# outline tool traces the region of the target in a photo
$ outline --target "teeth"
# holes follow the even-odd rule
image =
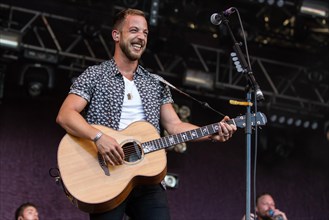
[[[132,44],[132,46],[138,49],[140,49],[142,46],[139,44]]]

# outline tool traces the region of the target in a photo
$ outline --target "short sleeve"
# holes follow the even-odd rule
[[[70,88],[69,94],[75,94],[83,98],[89,102],[92,96],[95,86],[96,80],[99,74],[98,66],[91,66],[86,69],[73,83]]]

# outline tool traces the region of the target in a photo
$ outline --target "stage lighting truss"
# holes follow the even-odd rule
[[[0,9],[3,13],[4,24],[16,24],[6,28],[5,32],[18,32],[24,36],[20,45],[20,49],[25,51],[24,56],[35,61],[53,64],[58,68],[75,72],[79,72],[88,66],[97,64],[112,57],[111,52],[113,45],[111,37],[111,27],[103,25],[93,27],[88,24],[69,17],[2,4],[0,4]],[[185,93],[224,100],[243,98],[246,87],[246,79],[243,74],[236,71],[238,63],[234,63],[227,51],[223,49],[219,49],[186,41],[181,41],[180,45],[176,45],[173,52],[150,47],[139,61],[149,70],[177,84],[182,82],[187,67],[205,75],[199,75],[188,82],[193,84],[190,86],[186,86]],[[264,94],[266,105],[277,106],[297,110],[304,110],[318,114],[326,114],[329,110],[329,103],[327,73],[322,75],[309,74],[309,67],[290,63],[277,61],[260,57],[250,56],[251,65],[255,76]],[[20,58],[12,54],[14,50],[6,52],[1,49],[0,56],[15,59]],[[194,81],[202,79],[205,83],[196,85]],[[164,38],[160,35],[158,39],[150,38],[150,45],[152,40],[158,40]],[[93,30],[93,34],[83,33],[89,30]],[[183,51],[178,51],[177,47],[187,49]],[[23,13],[24,19],[17,15]],[[320,66],[320,71],[327,68]],[[314,79],[321,79],[315,83]],[[33,43],[29,41],[33,37]],[[200,91],[201,86],[205,87]]]

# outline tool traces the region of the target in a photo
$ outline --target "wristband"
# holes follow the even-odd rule
[[[96,135],[94,139],[93,138],[93,142],[97,143],[96,142],[102,137],[103,134],[100,130]]]

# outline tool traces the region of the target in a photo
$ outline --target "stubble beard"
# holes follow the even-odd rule
[[[129,48],[130,45],[127,45],[131,43],[123,43],[125,42],[121,43],[120,41],[120,47],[123,52],[125,55],[129,60],[134,61],[139,60],[141,56],[144,52],[145,51],[145,47],[141,48],[141,52],[137,54],[132,52]]]

